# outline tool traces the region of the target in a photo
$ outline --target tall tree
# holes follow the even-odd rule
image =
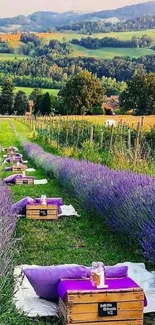
[[[78,114],[78,115],[87,113],[94,114],[101,113],[101,108],[103,100],[104,91],[100,81],[96,76],[89,72],[85,70],[72,77],[64,87],[59,93],[59,95],[63,98],[64,102],[64,107],[67,115],[68,114]]]
[[[35,88],[35,90],[34,88],[29,97],[30,100],[33,100],[34,104],[36,103],[37,99],[37,97],[43,94],[42,91],[43,90],[39,88]]]
[[[9,114],[9,115],[13,114],[14,109],[13,108],[14,96],[13,92],[14,86],[12,80],[8,78],[8,79],[5,80],[2,86],[1,97],[1,102],[0,113],[3,114]]]
[[[125,112],[131,109],[133,109],[134,110],[136,115],[150,115],[155,114],[155,73],[149,74],[139,73],[137,72],[133,78],[129,81],[127,83],[127,88],[120,96],[120,106],[122,111]]]
[[[36,99],[35,103],[33,107],[33,114],[36,115],[40,115],[41,113],[41,108],[43,95],[38,95]]]
[[[51,112],[51,100],[50,96],[48,92],[46,92],[44,96],[42,98],[40,110],[41,115],[49,115]]]
[[[18,115],[24,115],[28,108],[28,100],[26,95],[25,92],[21,91],[18,91],[15,97],[14,106],[14,112]]]

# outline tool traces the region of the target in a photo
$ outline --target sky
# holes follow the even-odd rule
[[[39,0],[16,0],[12,1],[8,0],[0,0],[0,18],[5,17],[10,17],[15,16],[21,14],[27,15],[32,13],[36,11],[56,11],[60,12],[72,10],[89,11],[95,11],[122,7],[126,5],[128,5],[145,2],[148,0],[94,0]]]

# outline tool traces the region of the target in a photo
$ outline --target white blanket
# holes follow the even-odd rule
[[[63,205],[62,204],[61,209],[62,212],[58,215],[59,217],[64,216],[75,216],[79,217],[78,213],[76,211],[72,205]]]
[[[34,185],[43,185],[48,183],[47,179],[43,179],[39,180],[34,180]]]
[[[39,315],[40,317],[51,316],[58,316],[58,306],[54,303],[41,299],[36,295],[31,285],[26,277],[21,278],[21,271],[23,266],[17,266],[14,271],[15,281],[15,288],[14,301],[17,309],[26,314],[30,317],[35,317]],[[121,263],[116,265],[124,265],[128,266],[128,275],[143,288],[146,296],[148,305],[144,309],[144,313],[155,312],[155,272],[150,272],[145,269],[145,265],[142,263],[136,263],[127,262]],[[26,267],[33,267],[35,266],[26,265]]]

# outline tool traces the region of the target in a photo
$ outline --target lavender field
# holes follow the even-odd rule
[[[40,325],[51,324],[50,320],[36,319],[35,321],[17,313],[12,302],[13,289],[12,274],[14,265],[21,264],[30,264],[47,265],[65,263],[77,263],[90,265],[93,259],[103,259],[106,265],[112,265],[123,261],[146,262],[148,267],[155,264],[155,249],[154,234],[155,226],[154,217],[155,195],[155,178],[148,176],[127,171],[117,171],[96,163],[57,156],[45,150],[45,143],[41,146],[36,143],[28,126],[16,121],[3,120],[0,131],[2,146],[15,145],[19,147],[24,156],[29,162],[31,166],[36,168],[35,178],[48,178],[48,183],[42,187],[36,186],[24,187],[12,186],[10,190],[0,181],[0,208],[1,215],[0,244],[2,248],[1,255],[1,291],[0,306],[1,310],[0,323],[4,325],[8,325],[8,318],[11,325],[17,325],[21,322],[25,325],[31,325],[35,323]],[[80,218],[64,218],[55,223],[34,222],[26,219],[16,220],[15,216],[11,216],[11,204],[26,196],[37,197],[44,193],[50,197],[62,197],[65,204],[72,204],[80,214]],[[145,316],[145,325],[152,325],[154,321],[154,314]],[[6,177],[6,173],[2,173],[1,178]]]

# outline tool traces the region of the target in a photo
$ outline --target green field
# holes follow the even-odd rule
[[[74,45],[74,52],[70,55],[75,57],[77,56],[96,57],[100,58],[101,59],[111,59],[116,56],[129,56],[135,58],[136,58],[147,55],[154,54],[155,54],[155,51],[145,48],[103,48],[95,50],[85,49],[87,48],[78,45]]]
[[[27,95],[28,96],[30,95],[34,88],[24,87],[15,87],[15,92],[18,92],[19,90],[24,91]],[[59,90],[60,89],[42,89],[43,94],[44,93],[49,92],[50,95],[56,96],[58,94]]]
[[[128,40],[132,38],[134,36],[139,37],[143,37],[141,36],[146,35],[151,36],[155,43],[155,29],[148,29],[150,30],[137,31],[123,32],[119,32],[101,33],[97,33],[90,35],[83,34],[77,33],[67,32],[69,33],[58,33],[60,32],[54,33],[50,33],[40,34],[41,39],[47,42],[48,41],[52,39],[56,39],[60,41],[66,40],[64,41],[70,41],[75,38],[80,40],[83,37],[87,37],[89,36],[95,38],[100,38],[109,37],[118,38],[124,40]]]
[[[10,61],[18,59],[19,60],[23,59],[27,59],[30,57],[22,54],[18,54],[14,53],[15,54],[10,53],[12,54],[8,53],[0,53],[0,60],[12,60]]]
[[[25,92],[27,96],[29,96],[33,90],[35,88],[25,87],[15,87],[14,92],[16,93],[20,90]],[[44,93],[49,92],[50,95],[56,96],[58,94],[59,90],[60,89],[42,89],[43,94]],[[1,86],[0,89],[1,91]]]

